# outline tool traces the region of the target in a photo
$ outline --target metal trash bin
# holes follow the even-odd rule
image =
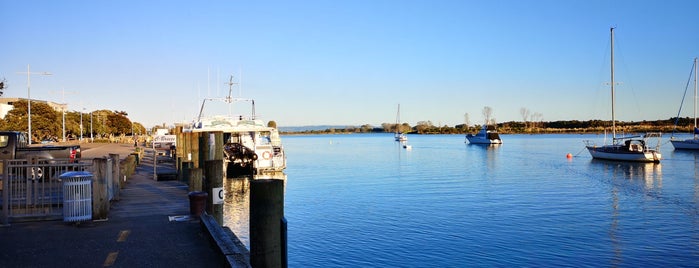
[[[93,176],[91,173],[83,171],[72,171],[64,173],[59,176],[63,183],[63,216],[64,222],[75,222],[92,220],[92,180]]]

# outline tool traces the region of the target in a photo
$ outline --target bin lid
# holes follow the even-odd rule
[[[84,171],[71,171],[63,173],[58,177],[62,179],[67,178],[92,178],[93,176],[90,172]]]

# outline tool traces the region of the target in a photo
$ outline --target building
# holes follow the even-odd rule
[[[0,98],[0,118],[4,118],[8,112],[14,108],[13,103],[20,101],[26,101],[26,98]],[[58,112],[66,112],[68,104],[63,104],[47,101],[32,99],[32,103],[43,103],[48,105]]]

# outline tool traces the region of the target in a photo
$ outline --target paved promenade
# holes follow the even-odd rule
[[[149,158],[144,158],[141,164],[120,193],[120,200],[112,202],[107,221],[85,222],[78,224],[54,221],[11,223],[9,227],[0,227],[0,267],[223,267],[228,266],[217,248],[208,237],[208,233],[197,220],[172,221],[171,216],[189,215],[189,203],[186,184],[176,181],[153,181],[152,153]],[[110,153],[118,153],[122,159],[135,149],[132,145],[118,144],[108,144],[101,146],[83,146],[83,158],[91,158],[100,157]]]

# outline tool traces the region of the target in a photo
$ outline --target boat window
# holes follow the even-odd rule
[[[271,136],[270,132],[260,132],[260,145],[268,145],[271,143],[271,139],[270,136]]]

